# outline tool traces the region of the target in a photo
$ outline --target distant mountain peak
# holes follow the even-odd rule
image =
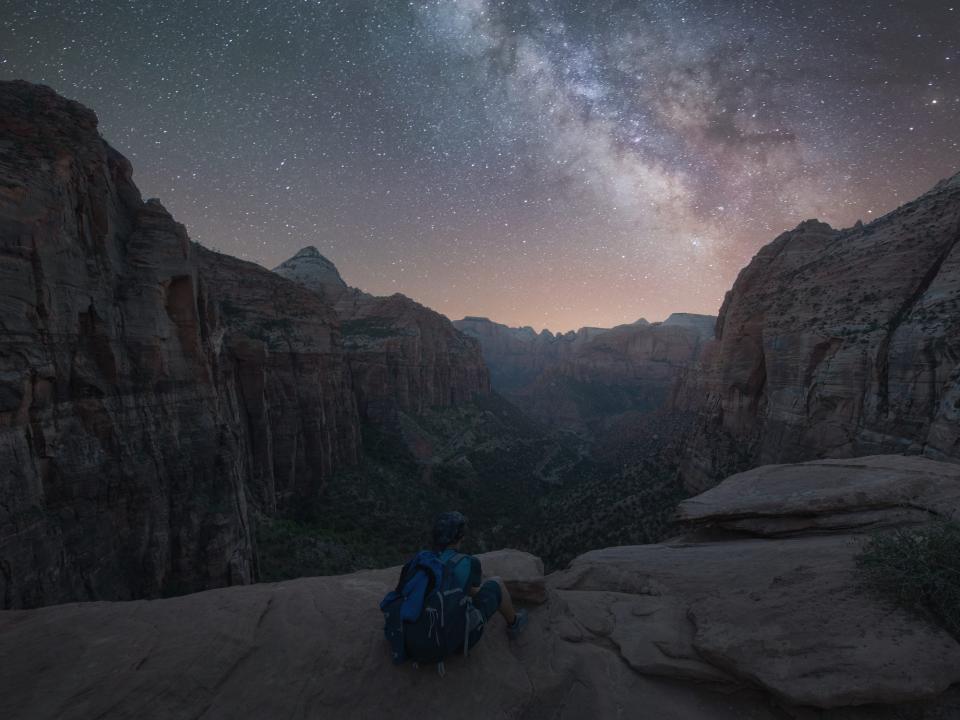
[[[691,328],[697,330],[703,338],[712,338],[714,334],[717,318],[713,316],[695,313],[677,312],[671,314],[662,324],[666,326],[675,326]]]
[[[309,245],[299,250],[296,254],[273,269],[274,272],[288,279],[307,287],[312,290],[330,294],[341,294],[348,286],[341,276],[335,264],[319,252],[315,246]]]

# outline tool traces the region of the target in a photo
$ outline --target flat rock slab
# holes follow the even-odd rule
[[[732,476],[717,486],[680,504],[678,514],[680,520],[695,524],[719,524],[759,532],[818,530],[846,530],[852,527],[927,522],[934,516],[951,516],[960,512],[960,466],[913,456],[870,456],[861,458],[766,466]]]

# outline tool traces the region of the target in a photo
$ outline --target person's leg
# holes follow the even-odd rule
[[[505,597],[507,603],[510,603],[509,595],[500,578],[491,578],[485,580],[473,596],[473,604],[483,615],[484,623],[488,622],[499,610],[501,613]]]
[[[516,612],[509,592],[505,585],[500,577],[494,577],[489,579],[496,582],[500,589],[500,594],[501,598],[498,610],[505,619],[508,625],[512,625],[516,619]]]
[[[502,580],[498,577],[493,578],[500,590],[501,599],[498,609],[500,613],[505,619],[507,623],[507,634],[512,638],[517,638],[523,630],[527,623],[528,619],[526,610],[515,610],[510,594]]]
[[[509,637],[517,637],[527,622],[526,610],[515,611],[511,596],[500,577],[496,577],[485,580],[473,598],[474,606],[480,610],[486,624],[497,611],[503,616],[507,623],[507,630]],[[479,640],[482,630],[482,625],[471,638],[470,642],[471,646]]]

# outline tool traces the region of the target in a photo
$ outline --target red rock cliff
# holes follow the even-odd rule
[[[725,300],[718,323],[718,339],[705,353],[703,373],[687,396],[705,398],[698,430],[688,444],[683,472],[690,489],[704,489],[732,472],[763,464],[879,453],[921,454],[938,459],[960,459],[960,174],[916,200],[865,226],[840,231],[810,220],[766,245],[742,272]]]
[[[354,460],[358,446],[358,421],[335,315],[317,296],[261,268],[196,247],[157,201],[142,202],[127,161],[100,138],[94,113],[46,88],[21,82],[0,82],[0,459],[0,607],[25,607],[79,599],[122,599],[248,582],[256,576],[252,518],[316,489],[336,465]]]

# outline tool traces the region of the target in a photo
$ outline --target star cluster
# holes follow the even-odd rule
[[[0,77],[43,82],[97,110],[104,136],[133,161],[136,180],[146,195],[160,197],[196,241],[271,268],[310,243],[336,263],[348,283],[378,294],[402,292],[452,317],[470,314],[557,330],[661,318],[674,311],[715,313],[740,268],[773,236],[812,216],[839,226],[876,217],[960,169],[960,3],[927,0],[846,2],[553,0],[245,0],[142,2],[131,0],[9,0],[0,16]]]

